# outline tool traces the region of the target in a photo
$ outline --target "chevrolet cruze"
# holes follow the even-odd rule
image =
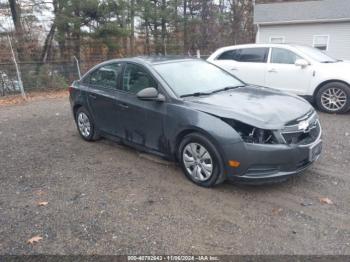
[[[186,176],[196,184],[206,187],[214,186],[228,179],[242,181],[248,183],[263,183],[273,181],[279,181],[300,173],[310,166],[320,155],[322,149],[321,128],[317,114],[310,104],[300,97],[287,94],[277,90],[246,84],[227,71],[205,61],[189,58],[149,57],[111,60],[95,66],[69,88],[71,105],[77,128],[82,138],[88,141],[95,140],[102,136],[163,157],[179,162]]]

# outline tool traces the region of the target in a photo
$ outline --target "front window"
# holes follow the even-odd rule
[[[318,49],[306,46],[295,46],[298,50],[307,56],[316,61],[322,63],[333,63],[339,61],[333,58],[332,58],[323,52]]]
[[[295,61],[301,58],[293,52],[289,50],[281,48],[272,48],[271,59],[271,63],[282,64],[295,64]]]
[[[135,94],[142,90],[146,88],[152,87],[157,88],[157,84],[153,78],[152,78],[148,72],[140,66],[133,64],[127,64],[123,75],[123,87],[124,91],[125,91]]]
[[[242,82],[229,73],[207,62],[199,60],[195,61],[191,60],[181,62],[167,63],[155,65],[154,67],[159,74],[168,84],[178,96],[181,96],[194,93],[209,93],[222,88],[231,87],[236,87],[244,85]]]

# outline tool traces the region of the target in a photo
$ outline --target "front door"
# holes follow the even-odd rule
[[[266,74],[266,86],[284,91],[290,92],[299,95],[307,95],[309,88],[310,82],[312,78],[313,71],[311,66],[303,67],[295,65],[296,60],[303,59],[293,52],[289,50],[282,48],[272,48],[270,58],[270,63],[268,63]]]
[[[166,102],[148,101],[138,99],[136,94],[141,90],[145,88],[152,87],[158,88],[158,84],[147,69],[139,65],[131,63],[127,63],[125,67],[122,80],[123,84],[123,92],[120,93],[120,101],[119,105],[120,111],[120,119],[122,130],[122,136],[124,140],[155,151],[163,151],[163,140],[164,136],[163,127],[163,121],[166,110]]]

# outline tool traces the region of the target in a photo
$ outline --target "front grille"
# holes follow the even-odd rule
[[[257,176],[257,177],[262,176],[266,176],[275,174],[279,172],[279,168],[276,166],[252,166],[246,171],[245,175],[248,176],[252,177]]]
[[[316,113],[315,113],[305,120],[300,121],[293,125],[289,125],[284,128],[281,132],[282,135],[286,143],[289,144],[306,145],[311,144],[317,140],[320,135],[321,131],[320,123],[319,122]]]

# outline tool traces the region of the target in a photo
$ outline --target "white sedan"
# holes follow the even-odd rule
[[[312,102],[315,102],[320,110],[330,113],[344,113],[350,110],[350,63],[332,58],[321,51],[315,48],[300,45],[278,44],[252,44],[248,45],[242,45],[225,47],[218,49],[206,60],[230,72],[247,83],[252,84],[269,87],[296,94],[304,97]]]

